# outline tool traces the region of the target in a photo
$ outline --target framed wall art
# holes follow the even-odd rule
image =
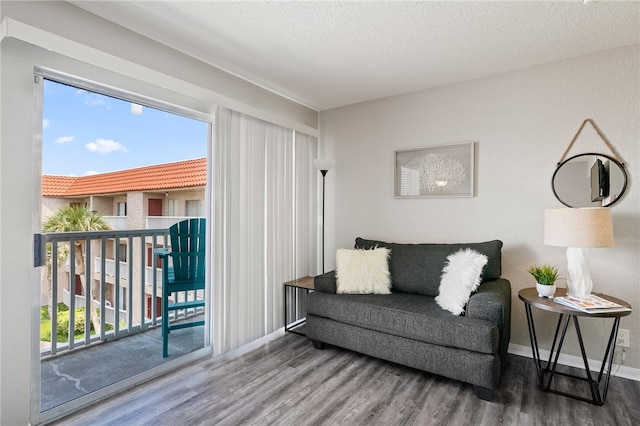
[[[394,194],[396,198],[462,197],[474,197],[474,160],[475,142],[459,143],[398,150],[395,151],[395,177]]]

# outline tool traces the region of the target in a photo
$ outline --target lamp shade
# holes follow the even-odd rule
[[[573,208],[545,209],[544,232],[544,244],[554,246],[582,248],[603,247],[612,247],[614,243],[611,212],[609,208],[598,207],[594,208]]]
[[[334,161],[333,159],[325,158],[319,158],[313,160],[314,165],[316,169],[323,171],[330,170],[334,165]]]

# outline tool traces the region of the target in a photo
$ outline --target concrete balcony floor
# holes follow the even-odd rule
[[[92,392],[136,375],[204,347],[204,326],[172,330],[169,339],[169,358],[163,358],[161,328],[157,327],[144,332],[116,340],[94,345],[46,359],[41,362],[41,408],[42,412]]]

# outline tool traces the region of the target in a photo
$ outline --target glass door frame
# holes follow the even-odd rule
[[[30,418],[34,424],[52,421],[138,384],[167,373],[193,361],[213,354],[211,333],[212,305],[211,297],[212,293],[211,268],[207,267],[206,271],[205,306],[204,347],[154,368],[45,411],[40,412],[41,382],[41,366],[39,342],[40,328],[41,267],[35,267],[33,275],[33,290],[31,340]],[[205,216],[209,223],[213,223],[213,210],[211,206],[213,185],[211,180],[212,174],[212,149],[215,112],[211,114],[205,113],[154,98],[109,86],[48,68],[34,67],[34,110],[33,147],[34,163],[41,165],[42,159],[42,136],[44,80],[49,80],[83,89],[137,104],[150,107],[207,123],[207,179],[205,193]],[[41,199],[42,171],[41,166],[33,179],[36,186],[33,191],[33,224],[41,223]],[[213,252],[213,226],[209,226],[207,242],[207,264],[212,266]],[[175,92],[170,94],[175,98]]]

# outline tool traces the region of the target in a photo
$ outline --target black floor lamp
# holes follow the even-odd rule
[[[325,274],[325,180],[327,172],[333,167],[334,161],[330,159],[324,158],[314,159],[314,166],[321,172],[322,176],[322,273]]]

